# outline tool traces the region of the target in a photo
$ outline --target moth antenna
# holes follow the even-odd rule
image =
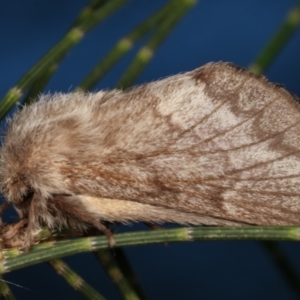
[[[24,289],[31,292],[36,293],[34,291],[18,284],[12,282],[7,280],[5,280],[1,278],[0,280],[11,285],[13,285],[20,288]]]

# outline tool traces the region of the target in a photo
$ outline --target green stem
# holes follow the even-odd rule
[[[275,59],[282,49],[287,43],[298,27],[300,23],[300,3],[289,12],[281,26],[273,37],[258,56],[252,65],[250,65],[249,70],[254,73],[259,74],[263,73],[271,64]]]
[[[14,300],[16,299],[13,294],[6,282],[4,281],[0,278],[0,295],[1,299],[8,300]]]
[[[27,94],[25,99],[24,100],[23,104],[28,104],[28,105],[36,101],[36,99],[38,96],[43,90],[49,81],[50,79],[57,69],[58,65],[53,63],[47,69],[41,76],[38,80],[33,83],[32,86]]]
[[[298,298],[300,299],[300,282],[296,271],[293,266],[287,258],[283,252],[275,242],[269,241],[264,241],[262,244],[265,249],[266,250],[273,261],[283,275],[284,278],[290,286],[294,291]]]
[[[98,81],[102,79],[105,74],[131,49],[135,43],[155,27],[158,23],[163,17],[168,9],[170,5],[169,3],[156,12],[126,36],[121,39],[114,47],[97,65],[87,76],[82,82],[79,86],[80,89],[86,91],[91,89]]]
[[[108,275],[112,280],[118,289],[123,299],[130,300],[136,300],[141,299],[135,291],[128,280],[128,279],[124,273],[123,275],[123,273],[115,259],[113,257],[109,250],[110,249],[105,249],[105,250],[94,252],[96,257],[101,263],[106,271]]]
[[[116,262],[126,278],[135,291],[139,297],[139,299],[146,299],[143,290],[135,273],[127,257],[124,252],[123,248],[118,247],[120,248],[115,248],[109,251],[114,255],[114,257]]]
[[[26,104],[30,104],[35,101],[37,97],[43,90],[57,69],[60,61],[55,61],[57,62],[52,62],[52,63],[35,81],[32,85],[23,103]],[[76,28],[80,26],[80,24],[91,18],[95,10],[100,8],[106,2],[103,0],[94,0],[90,1],[89,5],[82,10],[72,26],[72,28]]]
[[[184,0],[180,1],[172,1],[172,5],[169,6],[169,11],[166,12],[164,17],[160,25],[148,42],[146,44],[136,55],[136,56],[132,62],[117,84],[117,88],[121,89],[125,89],[131,85],[139,75],[152,58],[153,54],[156,50],[166,38],[167,36],[175,26],[186,13],[196,2],[193,0]]]
[[[87,20],[91,18],[95,10],[100,8],[105,4],[105,0],[90,0],[88,5],[82,10],[76,19],[72,27],[76,27],[78,26]]]
[[[16,86],[9,90],[0,103],[0,120],[4,118],[13,106],[32,85],[44,72],[48,68],[50,67],[52,63],[56,63],[62,59],[72,47],[80,41],[86,33],[127,2],[129,0],[110,0],[94,12],[89,18],[85,18],[82,22],[75,27],[72,27],[70,31],[32,68],[26,73],[16,85]]]
[[[65,264],[62,260],[58,259],[54,259],[49,261],[50,266],[60,275],[67,281],[70,286],[71,286],[78,292],[86,299],[95,300],[105,300],[105,298],[101,295],[88,284],[76,273]]]
[[[300,241],[300,228],[295,226],[269,226],[265,227],[261,226],[247,226],[245,227],[194,227],[173,229],[153,231],[144,231],[124,233],[114,235],[116,247],[131,246],[159,243],[207,240],[270,240],[274,241],[279,240]],[[52,259],[84,252],[97,251],[108,247],[107,237],[97,236],[83,238],[73,239],[50,244],[47,248],[42,244],[36,246],[34,250],[16,257],[4,258],[0,265],[0,274]]]

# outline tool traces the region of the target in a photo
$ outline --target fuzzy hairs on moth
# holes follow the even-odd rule
[[[108,236],[113,245],[112,233],[104,225],[104,221],[125,223],[139,221],[153,223],[172,222],[180,224],[201,225],[300,225],[300,113],[297,99],[280,86],[269,82],[264,78],[228,63],[209,63],[195,70],[122,91],[117,90],[88,93],[49,94],[41,95],[37,102],[22,109],[10,121],[1,152],[1,170],[0,188],[7,201],[13,205],[26,226],[24,247],[30,247],[33,235],[43,226],[54,227],[68,227],[83,231],[90,226],[98,228]]]

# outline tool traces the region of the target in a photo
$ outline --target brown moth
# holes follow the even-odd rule
[[[116,90],[94,93],[78,93],[42,95],[37,103],[23,108],[10,122],[1,152],[1,189],[8,202],[14,206],[27,225],[26,230],[25,246],[30,246],[33,236],[42,226],[55,227],[68,227],[83,230],[90,226],[96,227],[110,237],[110,231],[103,225],[103,221],[128,223],[132,221],[157,222],[173,222],[181,224],[230,225],[256,224],[263,225],[300,225],[300,113],[297,99],[280,86],[270,83],[263,77],[256,76],[245,70],[228,63],[211,63],[195,70],[123,91]]]

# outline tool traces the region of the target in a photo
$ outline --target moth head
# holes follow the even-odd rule
[[[2,149],[1,154],[1,167],[0,184],[1,192],[7,201],[14,206],[18,213],[21,218],[28,215],[28,211],[30,206],[31,201],[35,192],[34,188],[30,184],[23,166],[23,170],[18,161],[11,152],[9,156],[5,155],[5,150],[7,149]]]
[[[61,155],[54,154],[51,148],[46,147],[42,148],[30,140],[30,136],[25,140],[22,141],[15,132],[9,131],[6,137],[0,152],[0,188],[3,195],[8,202],[13,205],[20,217],[28,220],[28,228],[33,236],[42,226],[46,226],[50,228],[59,227],[68,227],[84,229],[85,225],[79,222],[78,218],[67,212],[65,207],[70,207],[69,202],[74,203],[75,193],[71,191],[68,185],[68,177],[66,176],[65,158]],[[75,207],[74,211],[82,211],[82,209]]]
[[[30,211],[33,205],[38,206],[39,212],[39,221],[45,216],[48,220],[50,214],[47,203],[54,191],[58,191],[55,185],[60,180],[62,182],[61,178],[54,172],[51,177],[51,169],[57,166],[51,166],[51,162],[47,158],[47,154],[40,151],[36,144],[32,143],[32,137],[29,135],[23,135],[15,128],[14,123],[12,123],[5,138],[0,154],[0,186],[1,192],[7,201],[13,205],[21,218],[30,218]],[[52,181],[56,176],[58,180]],[[35,198],[35,204],[33,203]]]

